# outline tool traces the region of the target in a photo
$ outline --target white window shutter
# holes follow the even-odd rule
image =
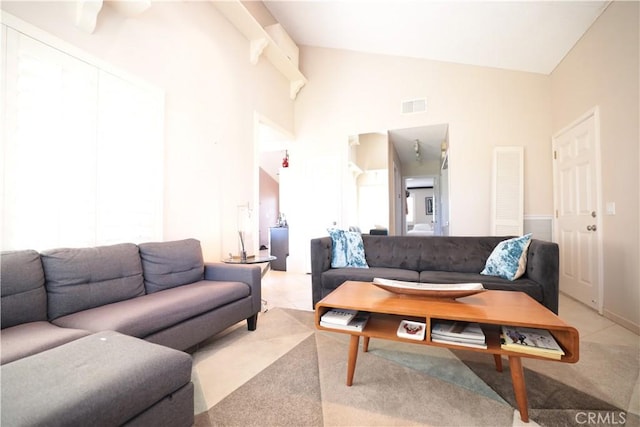
[[[57,246],[88,245],[94,242],[95,226],[92,216],[92,208],[95,204],[95,180],[88,178],[95,175],[95,135],[96,99],[97,71],[86,63],[74,59],[12,29],[7,29],[5,58],[6,86],[4,100],[8,113],[3,127],[7,130],[3,148],[4,163],[3,242],[4,249],[49,248]]]
[[[0,116],[4,133],[0,139],[0,203],[2,210],[0,225],[0,246],[5,250],[29,248],[39,250],[65,246],[75,247],[158,240],[162,239],[163,153],[163,118],[164,104],[162,91],[137,80],[111,73],[13,29],[0,25],[5,41],[0,57],[6,90],[1,95],[0,104],[6,106],[6,113]]]
[[[524,214],[523,216],[524,194],[524,147],[495,147],[493,158],[491,232],[495,236],[518,235],[523,235]]]

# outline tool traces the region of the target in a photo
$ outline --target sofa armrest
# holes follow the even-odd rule
[[[213,263],[205,263],[204,280],[219,281],[230,281],[246,283],[250,288],[253,299],[252,306],[257,314],[261,309],[261,270],[260,266],[253,264],[235,264]]]
[[[530,279],[540,284],[543,289],[543,293],[544,305],[558,315],[559,283],[559,248],[556,243],[540,240],[532,239],[528,250],[527,261],[526,276]]]
[[[313,308],[315,308],[315,304],[322,298],[322,285],[321,276],[323,272],[329,270],[331,267],[332,241],[331,236],[326,236],[324,237],[311,239],[310,247],[311,263],[312,285],[312,294]]]

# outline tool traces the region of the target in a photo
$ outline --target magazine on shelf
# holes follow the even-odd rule
[[[425,323],[406,320],[402,320],[397,330],[397,336],[403,338],[415,340],[424,340],[425,336],[426,325]]]
[[[358,312],[355,310],[332,308],[321,316],[321,322],[337,325],[348,325],[351,320],[355,317]]]
[[[372,283],[406,289],[429,290],[447,291],[480,290],[485,289],[481,283],[466,283],[446,284],[424,283],[412,282],[395,280],[378,278],[374,278]]]
[[[357,331],[362,332],[370,317],[370,314],[366,312],[358,312],[346,325],[324,322],[321,317],[320,326],[336,329],[353,331]]]
[[[432,333],[431,335],[432,339],[436,338],[443,341],[452,342],[457,342],[475,344],[484,344],[487,342],[483,339],[473,339],[461,337],[454,337],[441,335]]]
[[[457,345],[462,346],[469,347],[486,349],[488,345],[484,342],[469,340],[456,339],[448,337],[442,337],[431,335],[431,341],[437,343]]]
[[[440,337],[448,337],[456,339],[464,338],[468,340],[477,341],[484,343],[485,341],[485,335],[478,322],[471,322],[447,320],[434,320],[431,331],[432,336],[436,335]]]
[[[548,330],[543,329],[509,326],[503,325],[501,329],[501,348],[506,350],[542,356],[560,360],[559,359],[565,354],[553,336]]]

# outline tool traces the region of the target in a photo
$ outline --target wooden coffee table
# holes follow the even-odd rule
[[[579,335],[577,330],[564,322],[552,312],[524,293],[511,291],[486,291],[459,299],[432,299],[413,296],[399,295],[382,289],[368,282],[347,281],[326,297],[316,304],[315,321],[317,329],[347,334],[351,335],[348,358],[347,377],[346,385],[351,386],[353,382],[360,337],[363,336],[363,352],[368,351],[369,339],[376,338],[486,353],[493,355],[497,371],[502,372],[502,356],[508,357],[515,397],[522,421],[529,422],[527,395],[521,358],[533,358],[570,363],[576,363],[579,358]],[[508,325],[549,330],[565,351],[565,355],[557,360],[534,355],[503,350],[500,344],[500,325]],[[480,323],[486,337],[487,349],[460,346],[453,344],[444,344],[431,341],[431,325],[434,320],[454,320]],[[327,328],[320,326],[321,316],[332,307],[370,312],[372,316],[362,332]],[[412,320],[426,323],[426,336],[422,342],[398,337],[396,332],[401,320]]]

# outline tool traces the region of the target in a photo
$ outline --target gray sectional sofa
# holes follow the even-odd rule
[[[526,271],[523,276],[513,281],[493,276],[481,275],[487,259],[497,244],[509,237],[481,236],[380,236],[363,234],[362,236],[368,268],[331,268],[332,250],[332,240],[329,236],[312,239],[310,243],[312,280],[312,299],[313,307],[319,301],[347,280],[371,281],[375,278],[381,278],[405,281],[431,283],[451,283],[480,282],[488,289],[521,291],[526,293],[555,313],[558,314],[559,280],[559,248],[555,243],[532,239],[528,249]]]
[[[191,425],[193,421],[193,386],[190,381],[192,357],[182,352],[234,324],[247,319],[248,330],[255,330],[261,306],[261,272],[259,266],[217,264],[204,264],[199,240],[187,239],[182,241],[135,244],[128,243],[90,248],[71,249],[65,248],[38,252],[31,250],[4,252],[0,255],[1,306],[0,357],[2,382],[1,425]]]

